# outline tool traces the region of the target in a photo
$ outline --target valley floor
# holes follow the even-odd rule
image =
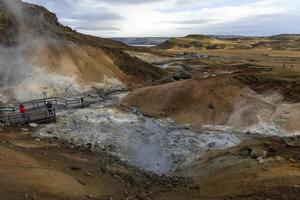
[[[2,200],[39,199],[48,200],[83,199],[194,199],[298,199],[300,192],[300,144],[295,138],[283,139],[273,137],[247,140],[240,145],[226,150],[220,150],[208,151],[202,155],[192,165],[173,173],[177,176],[160,176],[134,168],[103,152],[93,153],[88,146],[76,147],[73,144],[55,139],[41,139],[32,137],[30,127],[16,127],[14,128],[3,128],[0,134],[0,187],[0,195]],[[191,178],[179,178],[178,175]]]

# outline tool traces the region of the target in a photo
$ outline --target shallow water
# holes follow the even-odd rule
[[[89,108],[63,111],[59,112],[58,123],[49,125],[39,130],[36,134],[43,137],[53,137],[53,136],[72,141],[78,144],[85,144],[90,143],[95,147],[103,149],[112,154],[117,156],[135,166],[161,174],[170,172],[178,167],[189,163],[198,157],[200,153],[212,149],[226,148],[237,145],[242,141],[238,134],[228,131],[208,131],[194,130],[179,126],[167,119],[158,119],[146,117],[140,114],[136,114],[129,112],[122,112],[112,106],[116,101],[107,101],[100,104],[93,105]]]

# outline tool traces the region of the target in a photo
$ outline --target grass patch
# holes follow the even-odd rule
[[[300,72],[290,69],[275,69],[275,70],[268,72],[264,72],[260,74],[259,73],[256,77],[258,80],[258,82],[263,83],[274,81],[276,82],[279,81],[295,81],[300,80]]]

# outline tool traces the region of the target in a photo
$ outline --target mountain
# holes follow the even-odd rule
[[[300,50],[300,40],[299,35],[293,34],[284,34],[282,35],[278,35],[267,37],[255,37],[231,36],[227,37],[223,36],[194,35],[189,35],[185,37],[172,38],[161,44],[157,45],[157,48],[163,49],[180,48],[191,48],[203,50],[216,49],[252,49],[275,50],[293,50],[297,51]]]
[[[19,0],[0,0],[0,42],[1,48],[0,65],[0,84],[3,86],[9,86],[17,88],[20,84],[24,85],[23,80],[27,79],[33,82],[33,78],[37,79],[38,75],[42,73],[47,75],[54,74],[74,80],[74,83],[84,86],[94,84],[116,83],[132,87],[162,79],[167,73],[163,70],[129,55],[124,51],[137,50],[120,42],[112,40],[100,38],[79,33],[69,27],[60,24],[55,14],[50,12],[43,7],[23,2]],[[27,88],[31,87],[41,93],[42,88],[46,88],[59,82],[57,77],[53,78],[51,83],[43,85],[38,88],[36,83],[41,83],[45,82],[45,76],[41,76],[41,79],[33,83],[29,84]],[[56,87],[53,91],[58,89]]]
[[[164,37],[120,37],[116,38],[110,38],[113,40],[117,41],[133,46],[155,46],[160,44],[168,40],[170,38]]]

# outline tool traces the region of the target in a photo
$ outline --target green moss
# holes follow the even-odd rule
[[[289,81],[300,80],[300,72],[289,69],[277,69],[270,72],[266,72],[258,75],[256,77],[259,83],[275,82],[282,81]]]

